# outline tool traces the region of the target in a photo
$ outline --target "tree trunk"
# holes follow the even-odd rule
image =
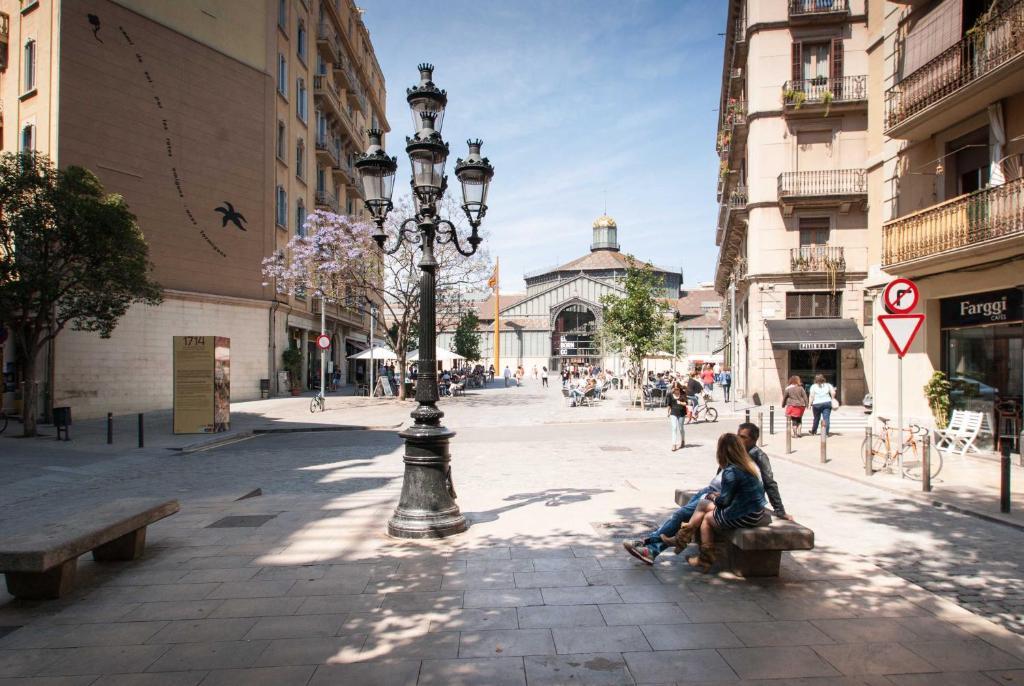
[[[38,349],[29,350],[24,350],[24,377],[22,399],[23,437],[33,437],[37,435],[37,396],[36,365]]]

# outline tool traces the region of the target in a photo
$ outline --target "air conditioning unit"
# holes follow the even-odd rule
[[[9,14],[0,12],[0,72],[6,71],[8,64],[9,25]]]

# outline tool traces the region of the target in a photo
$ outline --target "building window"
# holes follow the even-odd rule
[[[297,24],[297,55],[304,64],[306,61],[306,44],[307,38],[305,22],[300,19]]]
[[[286,160],[286,130],[285,123],[279,119],[277,127],[276,152],[276,157],[284,163]]]
[[[809,318],[840,318],[841,306],[841,294],[828,292],[794,292],[786,294],[786,319]]]
[[[22,92],[27,93],[35,89],[36,85],[36,42],[31,39],[24,43],[23,64],[23,85]]]
[[[286,98],[287,98],[287,62],[285,57],[283,54],[279,54],[278,66],[277,83],[279,94]]]
[[[278,0],[278,26],[287,33],[288,15],[288,11],[287,0]]]
[[[284,187],[278,184],[276,191],[276,223],[282,227],[287,228],[287,215],[288,211],[287,206],[287,193]]]
[[[305,179],[305,148],[304,139],[299,138],[296,147],[296,176],[301,179]]]
[[[799,221],[799,236],[800,246],[825,245],[828,243],[830,234],[830,223],[828,218],[801,218]]]
[[[303,78],[297,78],[297,83],[296,98],[297,96],[296,111],[297,115],[300,120],[305,123],[307,120],[308,113],[306,84]]]
[[[316,188],[317,192],[326,192],[326,172],[323,167],[317,166],[316,184]]]
[[[20,144],[20,152],[30,152],[34,150],[36,146],[35,135],[35,126],[31,124],[27,124],[21,129]]]
[[[296,210],[296,233],[301,236],[306,236],[306,229],[304,223],[305,223],[306,213],[304,202],[300,197],[297,201]]]

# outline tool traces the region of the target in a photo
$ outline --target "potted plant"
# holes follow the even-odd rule
[[[938,429],[946,429],[950,405],[950,395],[951,385],[942,371],[935,371],[929,381],[923,388],[929,406],[931,410]]]
[[[825,107],[824,116],[829,117],[830,107],[834,99],[834,94],[830,91],[827,90],[822,93],[821,100]]]
[[[302,363],[302,352],[296,347],[290,347],[282,353],[282,361],[284,369],[288,372],[289,376],[291,394],[295,396],[299,395]]]

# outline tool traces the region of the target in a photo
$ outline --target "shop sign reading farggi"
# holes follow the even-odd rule
[[[941,328],[955,328],[959,327],[1022,322],[1022,293],[1020,289],[1015,288],[1000,291],[972,294],[941,300]]]

